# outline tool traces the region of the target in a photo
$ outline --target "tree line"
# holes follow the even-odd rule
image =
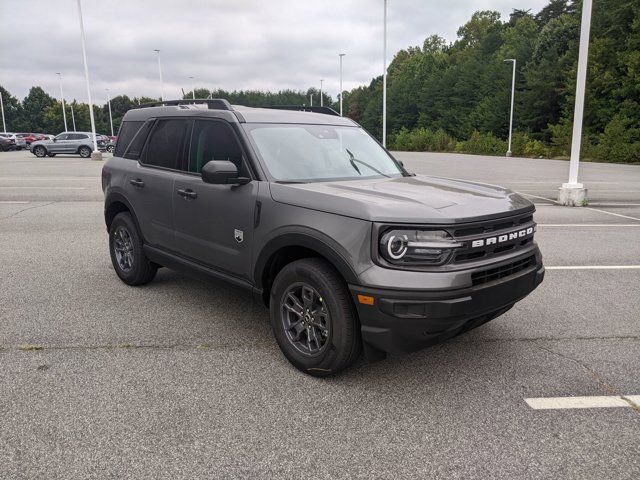
[[[393,148],[407,150],[454,151],[503,155],[507,150],[512,70],[512,64],[503,61],[514,57],[517,62],[513,150],[518,155],[556,157],[569,156],[571,138],[580,27],[581,1],[551,0],[538,14],[516,9],[504,23],[496,11],[479,11],[457,31],[457,41],[449,44],[438,36],[427,37],[422,46],[411,47],[396,54],[388,69],[388,143]],[[591,28],[582,156],[602,161],[640,163],[640,0],[599,0],[594,2]],[[344,105],[347,114],[377,136],[381,136],[382,114],[382,75],[369,84],[344,93]]]
[[[568,157],[570,147],[580,26],[581,0],[552,0],[537,13],[515,9],[504,22],[496,11],[478,11],[457,31],[457,40],[451,43],[438,36],[429,36],[422,44],[399,51],[388,67],[388,147],[402,150],[449,151],[503,155],[507,151],[512,67],[503,60],[514,58],[517,62],[513,144],[512,151],[517,155],[540,157]],[[602,161],[640,163],[640,0],[599,0],[593,4],[582,157]],[[21,102],[0,86],[5,104],[5,113],[9,130],[57,133],[64,129],[60,102],[38,87],[33,87]],[[379,138],[382,132],[382,75],[365,85],[343,92],[344,112]],[[305,91],[285,90],[270,92],[247,90],[235,91],[196,89],[196,98],[226,98],[233,104],[252,106],[309,104],[311,94],[315,105],[319,104],[319,90],[310,88]],[[150,97],[132,98],[122,94],[113,98],[111,104],[115,131],[127,109],[157,100]],[[86,104],[73,102],[77,130],[89,130],[89,110]],[[107,104],[94,107],[97,131],[110,134]],[[323,93],[323,104],[338,109],[338,101]],[[67,123],[71,130],[70,107],[67,107]],[[186,92],[183,98],[191,98],[193,92]]]

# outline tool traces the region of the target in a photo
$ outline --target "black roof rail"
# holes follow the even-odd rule
[[[184,99],[180,100],[170,100],[154,102],[142,104],[136,107],[137,108],[164,106],[176,106],[180,105],[203,104],[207,104],[208,109],[221,110],[233,110],[231,104],[225,99]]]
[[[329,107],[319,106],[280,105],[279,105],[274,105],[270,106],[260,107],[265,108],[285,110],[302,111],[324,114],[337,116],[341,116],[338,112]]]

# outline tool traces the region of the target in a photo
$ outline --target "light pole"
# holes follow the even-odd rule
[[[74,114],[73,103],[70,104],[71,115],[72,117],[73,131],[76,132],[76,127],[75,118]]]
[[[312,93],[309,95],[310,99],[310,106],[313,107],[313,95]]]
[[[323,79],[320,79],[320,105],[322,108],[323,104]]]
[[[111,136],[114,136],[113,122],[112,117],[112,113],[110,101],[109,89],[106,89],[108,102],[108,107],[110,123],[111,132]]]
[[[581,25],[579,47],[579,52],[573,125],[569,175],[568,182],[563,184],[559,190],[558,203],[569,206],[584,206],[587,201],[587,190],[582,183],[578,183],[578,176],[582,131],[584,104],[588,56],[592,0],[583,0],[582,7]]]
[[[96,135],[95,122],[91,97],[88,66],[86,53],[85,36],[81,5],[81,0],[77,0],[78,11],[81,36],[81,43],[83,56],[85,75],[86,86],[87,88],[88,102],[93,139],[94,151],[92,155],[92,159],[101,160],[102,157],[97,147],[97,140]]]
[[[157,52],[158,68],[159,74],[159,78],[161,90],[161,101],[164,101],[164,91],[163,82],[162,71],[160,54],[160,50],[158,49],[154,49],[155,52]]]
[[[192,91],[192,99],[194,100],[196,99],[195,94],[194,77],[195,76],[191,76],[187,78],[189,78],[191,79]]]
[[[340,116],[344,115],[343,114],[343,58],[346,54],[342,53],[340,55],[339,53],[340,63]]]
[[[3,128],[3,132],[6,133],[6,126],[4,110],[2,95],[2,91],[0,89],[0,109],[2,116]]]
[[[383,108],[382,143],[385,148],[386,146],[386,131],[387,123],[386,118],[387,114],[386,110],[387,90],[387,62],[386,58],[387,44],[387,0],[384,0],[383,28]]]
[[[55,74],[59,76],[59,81],[61,97],[62,109],[64,125],[64,128],[65,132],[68,131],[66,116],[66,112],[62,86],[61,73],[59,72],[55,72],[57,73]]]
[[[515,86],[516,64],[516,58],[512,59],[505,59],[504,61],[513,63],[512,80],[511,103],[510,114],[509,131],[508,146],[508,150],[505,155],[508,157],[512,156],[511,146],[512,144],[512,130],[513,122],[514,104]]]

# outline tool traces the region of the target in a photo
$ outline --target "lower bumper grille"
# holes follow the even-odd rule
[[[497,280],[513,275],[535,265],[535,256],[532,256],[519,260],[515,262],[490,269],[478,272],[472,274],[472,282],[473,286],[485,284]]]

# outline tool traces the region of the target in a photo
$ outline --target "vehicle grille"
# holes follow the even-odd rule
[[[473,286],[481,285],[513,275],[535,265],[535,256],[531,256],[505,265],[478,272],[472,274],[472,282]]]
[[[535,227],[532,214],[528,213],[504,219],[499,219],[487,222],[483,222],[476,224],[462,226],[450,231],[455,239],[466,245],[464,248],[457,249],[453,258],[453,263],[458,263],[489,258],[501,254],[518,250],[530,244],[533,240],[533,236],[529,236],[508,241],[476,248],[471,247],[471,242],[476,239],[481,239],[490,236],[497,236],[511,232],[515,230],[531,227]]]

